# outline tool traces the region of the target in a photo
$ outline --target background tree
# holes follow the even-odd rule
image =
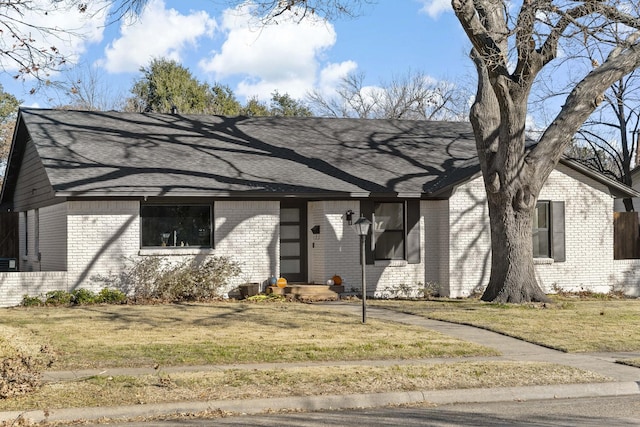
[[[272,93],[271,106],[269,113],[271,115],[278,116],[301,117],[307,117],[312,116],[311,110],[301,101],[294,99],[286,93],[281,95],[277,90]]]
[[[134,82],[131,92],[134,95],[126,100],[126,111],[170,113],[174,106],[180,114],[213,114],[231,116],[243,115],[250,116],[311,116],[311,111],[302,102],[294,99],[287,94],[281,94],[277,91],[273,91],[270,104],[265,103],[254,97],[249,99],[244,107],[237,99],[233,92],[228,86],[216,84],[212,87],[205,83],[201,83],[192,75],[190,71],[175,61],[164,59],[153,59],[149,65],[140,69],[142,76]]]
[[[583,125],[576,135],[577,144],[588,149],[577,159],[591,167],[602,172],[627,185],[632,186],[631,173],[634,155],[637,163],[638,135],[640,128],[640,72],[637,70],[618,80],[605,92],[603,102]],[[626,211],[630,212],[635,210],[632,198],[623,199]]]
[[[8,157],[18,110],[21,101],[16,98],[12,95],[5,92],[2,86],[0,84],[0,187],[1,187]]]
[[[125,106],[126,98],[124,94],[119,95],[113,92],[113,88],[104,81],[96,68],[79,66],[65,73],[63,88],[57,87],[55,91],[57,99],[51,97],[50,101],[56,109],[69,109],[94,111],[123,110]]]
[[[206,83],[201,83],[193,77],[190,71],[175,61],[164,59],[153,59],[148,66],[141,67],[142,77],[134,82],[131,92],[134,96],[127,100],[126,111],[142,111],[164,113],[170,113],[173,107],[177,108],[180,113],[206,113],[213,106],[211,90]]]
[[[401,76],[393,78],[389,84],[382,83],[379,87],[364,86],[365,73],[350,73],[342,79],[333,97],[326,96],[318,90],[308,93],[307,100],[311,109],[318,115],[328,117],[382,118],[393,119],[444,120],[468,120],[468,101],[471,97],[462,88],[445,81],[436,81],[421,72],[410,71]]]

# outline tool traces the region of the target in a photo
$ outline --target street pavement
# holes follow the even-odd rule
[[[624,358],[640,358],[640,353],[598,354],[570,354],[550,349],[492,332],[474,327],[426,319],[421,317],[369,306],[367,313],[369,317],[419,326],[461,339],[497,349],[502,355],[498,357],[475,358],[463,360],[479,360],[530,361],[560,364],[594,372],[612,379],[605,383],[453,390],[427,390],[408,392],[357,394],[341,396],[321,396],[231,400],[218,400],[109,407],[83,408],[0,412],[0,422],[15,420],[21,416],[34,422],[49,421],[61,422],[77,420],[97,420],[101,418],[120,419],[131,419],[137,417],[160,417],[175,414],[185,414],[215,410],[239,414],[259,414],[270,411],[333,411],[356,408],[378,408],[391,405],[420,405],[426,402],[437,405],[472,404],[489,404],[503,402],[516,402],[552,399],[601,398],[615,396],[633,396],[637,398],[640,393],[640,369],[614,362]],[[117,369],[64,372],[47,372],[43,378],[48,381],[68,380],[94,375],[135,375],[153,373],[153,368],[145,369]],[[163,368],[168,373],[176,372],[230,369],[272,369],[283,365],[273,364],[251,364],[245,365],[206,366]],[[394,365],[412,363],[449,363],[457,359],[446,358],[416,361],[398,360],[361,362],[373,365]],[[336,302],[324,304],[329,309],[357,315],[361,315],[361,308],[356,305]],[[344,364],[339,362],[286,364],[287,367],[311,365],[316,366],[322,365],[333,366]],[[187,425],[179,422],[173,425]],[[325,424],[330,425],[350,425],[346,424]]]

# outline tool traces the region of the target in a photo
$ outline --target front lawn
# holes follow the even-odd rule
[[[427,301],[373,300],[369,304],[427,317],[433,319],[468,324],[498,332],[534,343],[568,352],[613,352],[640,351],[640,299],[578,298],[553,296],[553,304],[533,304],[523,305],[486,303],[475,299],[455,300],[442,299]]]

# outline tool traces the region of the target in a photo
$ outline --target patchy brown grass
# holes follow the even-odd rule
[[[184,304],[149,306],[96,306],[65,308],[49,308],[9,309],[0,311],[0,323],[8,327],[0,329],[0,343],[15,342],[24,349],[31,349],[34,354],[42,345],[46,345],[58,358],[51,369],[69,369],[123,367],[137,367],[242,363],[380,359],[479,356],[497,354],[494,350],[419,328],[372,320],[364,326],[357,317],[336,313],[322,307],[295,303],[279,303],[257,304],[230,302],[210,304]]]
[[[30,395],[10,400],[0,400],[0,410],[102,406],[171,402],[194,400],[200,401],[228,399],[239,399],[359,393],[374,393],[400,391],[454,389],[482,387],[498,387],[606,381],[605,377],[568,367],[541,363],[491,362],[456,362],[439,364],[377,366],[365,366],[311,367],[256,370],[231,369],[223,371],[135,376],[97,376],[78,381],[47,384],[39,391]]]
[[[640,299],[590,299],[554,296],[552,304],[534,304],[524,305],[487,303],[474,299],[456,300],[443,299],[426,301],[391,301],[373,300],[370,304],[439,320],[473,325],[498,332],[534,343],[568,352],[619,352],[640,350]]]

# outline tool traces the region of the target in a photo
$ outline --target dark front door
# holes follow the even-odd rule
[[[307,249],[307,220],[306,202],[281,202],[280,215],[280,276],[286,278],[288,282],[307,282],[307,259],[306,255]]]

